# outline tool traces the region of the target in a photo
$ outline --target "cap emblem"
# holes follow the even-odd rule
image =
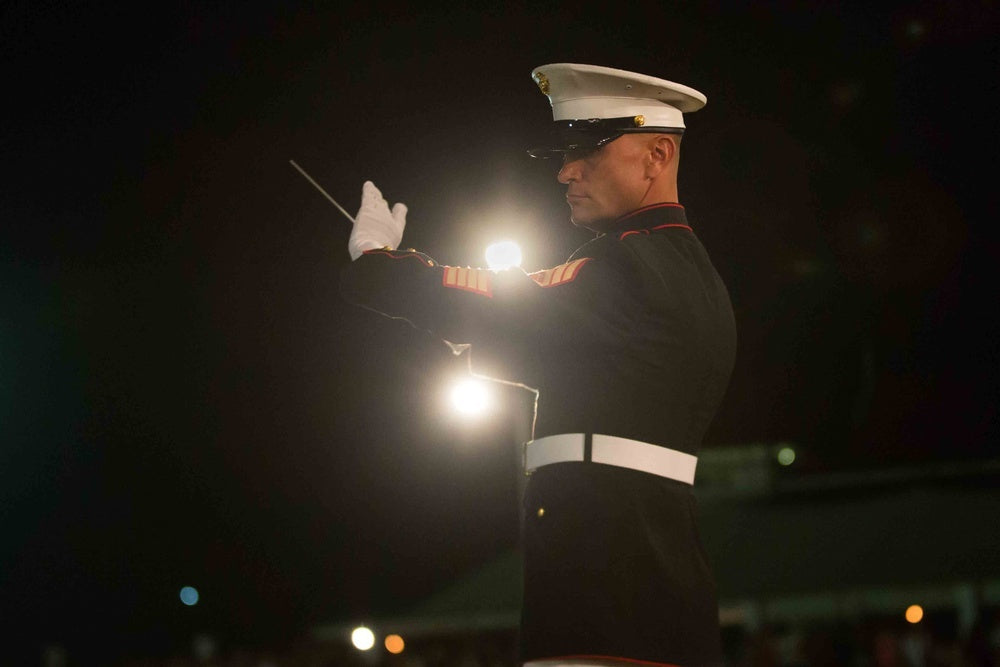
[[[549,81],[545,74],[539,71],[535,73],[534,77],[537,84],[541,92],[545,95],[549,95],[550,90]]]
[[[634,118],[634,123],[636,127],[641,127],[645,125],[645,115],[636,115]]]

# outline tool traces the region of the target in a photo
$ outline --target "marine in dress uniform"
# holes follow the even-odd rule
[[[525,448],[527,482],[524,500],[524,597],[520,638],[521,661],[526,665],[674,665],[703,667],[722,664],[715,586],[698,535],[693,487],[699,444],[725,392],[735,356],[735,325],[728,293],[677,199],[648,201],[672,177],[675,192],[678,137],[684,130],[683,114],[706,104],[702,93],[673,82],[608,68],[570,63],[537,67],[532,76],[553,105],[554,143],[530,152],[536,156],[563,155],[560,181],[566,184],[574,223],[599,231],[597,237],[581,247],[562,265],[534,273],[442,266],[418,250],[398,250],[407,209],[399,203],[391,211],[374,184],[366,183],[350,247],[354,260],[342,273],[342,291],[347,300],[430,331],[453,343],[472,343],[472,366],[539,389],[534,438]]]

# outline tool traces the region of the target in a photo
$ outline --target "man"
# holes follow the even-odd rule
[[[714,584],[697,533],[692,487],[700,442],[725,392],[735,355],[735,326],[728,294],[677,202],[677,172],[684,113],[700,109],[707,100],[700,92],[668,81],[615,69],[575,64],[554,64],[534,69],[533,77],[552,105],[555,124],[553,145],[530,151],[535,157],[563,156],[558,181],[564,185],[573,223],[599,234],[558,267],[535,273],[444,267],[414,250],[399,250],[407,209],[399,203],[391,211],[373,184],[366,183],[349,248],[353,261],[343,272],[342,291],[348,300],[431,331],[454,343],[472,343],[474,367],[484,362],[539,391],[534,440],[526,445],[524,557],[524,598],[520,639],[521,659],[525,665],[718,665],[722,661]]]

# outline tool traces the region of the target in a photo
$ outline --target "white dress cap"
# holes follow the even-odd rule
[[[707,102],[706,96],[695,89],[673,82],[645,75],[612,68],[582,64],[560,63],[540,66],[532,70],[532,77],[551,103],[554,121],[632,117],[643,116],[642,125],[650,127],[684,128],[683,114],[700,110]]]

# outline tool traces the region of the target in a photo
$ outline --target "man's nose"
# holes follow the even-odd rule
[[[564,158],[563,163],[557,175],[557,181],[564,185],[579,180],[581,171],[580,159],[572,159]]]

